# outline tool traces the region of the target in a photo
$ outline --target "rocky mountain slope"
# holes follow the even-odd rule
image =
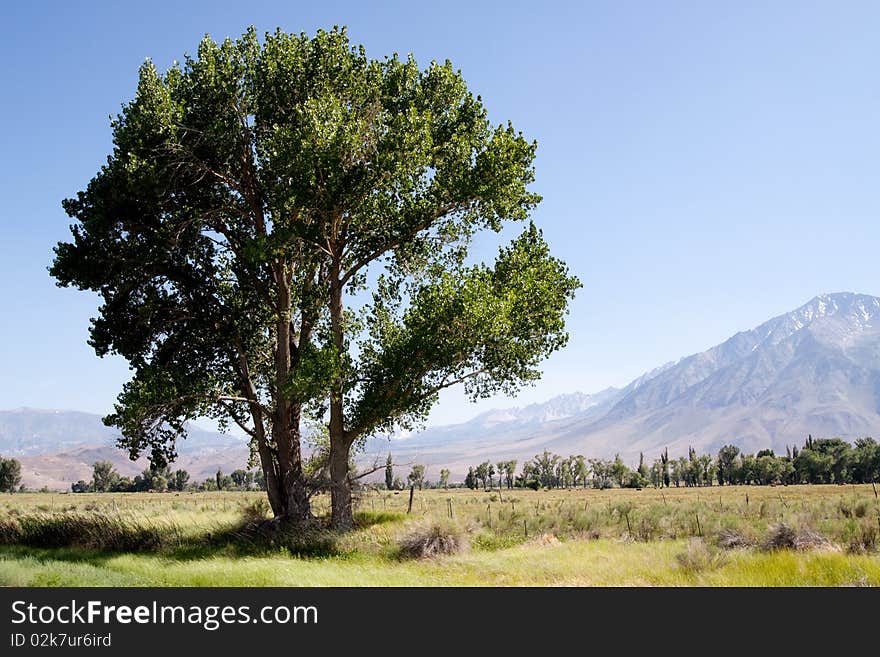
[[[784,452],[785,445],[801,444],[808,433],[818,436],[838,436],[849,439],[880,432],[880,298],[850,293],[820,295],[799,308],[734,336],[717,346],[660,367],[640,377],[621,390],[610,389],[581,399],[597,399],[597,403],[579,408],[568,403],[569,394],[547,402],[546,421],[530,422],[545,413],[541,405],[482,415],[468,423],[428,430],[417,436],[395,441],[390,446],[402,461],[412,460],[449,467],[455,472],[466,470],[467,465],[488,458],[528,458],[544,448],[563,454],[609,456],[618,453],[632,462],[642,452],[653,459],[667,446],[672,454],[684,454],[689,446],[714,453],[724,443],[735,443],[749,452],[768,447]],[[480,418],[502,419],[489,425]]]

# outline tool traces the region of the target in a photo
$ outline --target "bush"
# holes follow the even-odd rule
[[[723,528],[715,535],[715,544],[722,549],[732,549],[750,547],[756,544],[756,540],[752,537],[745,534],[735,529],[729,528]]]
[[[398,542],[399,554],[401,558],[412,559],[419,559],[454,554],[464,551],[468,547],[465,535],[455,526],[448,524],[435,523],[426,527],[417,528],[400,538]]]
[[[851,554],[871,554],[876,552],[880,546],[880,534],[877,527],[870,523],[859,523],[847,531],[846,546],[847,552]]]
[[[783,522],[770,527],[761,544],[762,549],[766,551],[773,551],[783,549],[807,550],[830,545],[829,541],[820,533],[810,529],[797,530]]]

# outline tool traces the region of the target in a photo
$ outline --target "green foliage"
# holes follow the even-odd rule
[[[71,491],[74,493],[84,493],[90,491],[90,484],[83,480],[79,480],[71,485]]]
[[[0,457],[0,492],[15,492],[21,484],[21,466],[19,460],[12,458],[4,458]]]
[[[392,490],[394,481],[393,467],[393,463],[391,454],[389,453],[386,461],[385,474],[385,485],[387,490]]]
[[[187,489],[189,485],[190,475],[186,470],[178,469],[170,473],[168,483],[168,487],[170,490],[183,491]]]
[[[477,484],[477,480],[475,472],[473,467],[469,467],[464,483],[467,488],[472,490],[476,488]]]
[[[99,461],[93,464],[93,475],[91,487],[95,492],[109,492],[117,489],[119,477],[112,464],[108,461]]]
[[[235,487],[240,490],[246,490],[250,488],[253,482],[253,473],[241,469],[237,469],[231,473],[230,477]]]
[[[734,483],[734,464],[736,459],[740,452],[739,447],[732,445],[726,445],[719,449],[717,460],[717,466],[718,480],[721,485]]]
[[[40,514],[36,515],[23,515],[13,519],[0,519],[0,544],[17,544],[38,547],[68,547],[73,546],[101,550],[152,550],[175,543],[178,537],[177,529],[173,525],[143,524],[131,519],[101,514]]]
[[[423,487],[425,482],[425,465],[415,464],[412,467],[407,479],[410,485],[417,487],[420,491]]]

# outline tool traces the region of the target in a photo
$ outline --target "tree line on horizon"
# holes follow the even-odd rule
[[[168,467],[158,468],[149,467],[133,478],[120,475],[109,461],[98,461],[93,464],[93,475],[90,481],[80,480],[70,486],[73,493],[100,492],[138,492],[195,491],[202,492],[224,490],[234,491],[265,490],[265,483],[259,471],[239,469],[234,470],[231,474],[225,474],[218,468],[216,475],[199,482],[192,481],[189,473],[183,469],[170,470]]]
[[[481,488],[488,490],[496,487],[519,488],[597,488],[690,487],[720,485],[773,485],[875,483],[880,477],[880,445],[871,437],[858,438],[851,444],[839,438],[814,439],[810,434],[801,449],[796,446],[786,447],[786,455],[776,455],[772,449],[764,449],[753,454],[744,452],[737,446],[728,444],[721,447],[715,455],[699,453],[691,446],[687,455],[671,459],[666,448],[649,466],[642,452],[637,467],[630,468],[618,454],[612,459],[588,458],[583,455],[562,456],[546,450],[524,463],[517,475],[517,460],[486,461],[470,467],[463,482],[449,484],[449,469],[441,469],[438,483],[426,480],[424,465],[415,465],[406,481],[417,487],[465,487],[473,490]],[[392,490],[405,488],[404,481],[393,475],[391,454],[386,465],[385,489]]]
[[[715,456],[699,453],[690,446],[688,455],[671,459],[666,448],[649,466],[642,452],[635,468],[628,467],[618,454],[612,459],[588,458],[582,455],[561,456],[546,450],[524,463],[520,473],[514,476],[516,461],[485,462],[470,467],[463,486],[473,489],[494,487],[497,472],[498,486],[534,488],[606,488],[683,487],[722,485],[776,485],[873,483],[880,479],[880,445],[871,437],[858,438],[851,444],[839,438],[814,438],[810,435],[801,448],[795,446],[787,447],[785,455],[776,455],[772,449],[764,449],[753,454],[744,452],[735,445],[723,445]]]

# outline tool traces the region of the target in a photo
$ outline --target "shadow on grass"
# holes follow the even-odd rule
[[[3,553],[36,558],[86,563],[97,566],[120,554],[149,554],[177,560],[198,560],[218,556],[264,556],[281,554],[298,558],[321,558],[344,556],[339,540],[345,535],[329,528],[326,519],[318,518],[302,524],[279,524],[262,517],[246,514],[240,522],[195,534],[186,534],[176,524],[165,522],[143,523],[112,514],[65,514],[36,514],[0,520],[0,545]],[[360,512],[355,514],[356,529],[403,520],[403,515],[390,512]]]

